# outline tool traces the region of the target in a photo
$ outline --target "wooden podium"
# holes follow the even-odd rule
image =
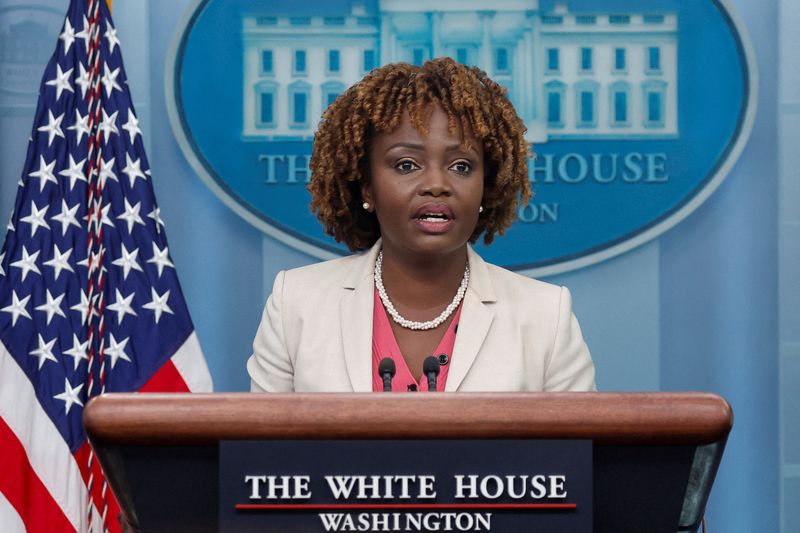
[[[91,400],[83,416],[87,433],[133,531],[218,531],[218,444],[224,440],[519,439],[588,439],[593,441],[594,531],[615,533],[697,531],[733,420],[729,404],[719,396],[702,393],[437,393],[377,394],[107,394]]]

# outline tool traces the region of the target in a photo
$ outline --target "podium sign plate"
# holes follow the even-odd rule
[[[272,441],[222,441],[219,452],[219,531],[250,532],[405,531],[490,531],[504,533],[535,531],[539,533],[592,531],[592,442],[587,440],[374,440],[370,441],[336,440]]]

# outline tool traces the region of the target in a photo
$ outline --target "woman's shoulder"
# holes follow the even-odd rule
[[[355,278],[359,277],[366,270],[367,253],[361,253],[342,257],[287,270],[282,272],[283,283],[289,285],[315,286],[321,288],[325,286],[339,288],[346,286]]]
[[[475,253],[478,270],[484,273],[492,290],[497,293],[497,296],[510,297],[514,299],[525,299],[536,298],[538,302],[543,299],[557,302],[561,297],[563,287],[529,277],[483,260]]]

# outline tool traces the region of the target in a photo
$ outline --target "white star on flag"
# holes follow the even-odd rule
[[[135,224],[145,225],[143,220],[140,215],[141,202],[137,202],[135,206],[131,206],[126,197],[124,200],[125,208],[125,212],[122,214],[117,216],[116,219],[121,219],[127,222],[128,232],[130,235]]]
[[[3,268],[2,263],[4,260],[6,253],[4,250],[1,254],[0,252],[0,276],[5,276],[5,271]]]
[[[96,268],[96,265],[100,264],[100,259],[101,253],[105,253],[105,249],[101,245],[101,250],[88,256],[83,260],[76,263],[79,266],[83,266],[89,269],[90,256],[92,265]],[[101,264],[102,272],[108,272],[105,266]]]
[[[70,78],[74,69],[70,69],[65,72],[62,71],[60,64],[56,64],[57,70],[56,77],[53,79],[46,82],[46,85],[55,87],[57,93],[56,100],[60,99],[60,97],[63,91],[67,90],[74,93],[74,90],[70,82]]]
[[[143,305],[142,308],[152,310],[154,311],[155,322],[157,325],[161,317],[162,313],[175,314],[168,305],[168,301],[170,290],[168,290],[162,295],[158,295],[154,287],[151,287],[151,293],[152,301]]]
[[[73,189],[76,181],[80,180],[86,182],[87,180],[83,172],[83,166],[86,161],[86,157],[79,162],[75,162],[71,154],[69,156],[69,168],[60,171],[58,175],[70,178],[70,193]]]
[[[20,268],[22,271],[22,281],[24,281],[28,273],[32,271],[38,274],[42,274],[36,264],[36,261],[39,255],[40,251],[37,251],[32,254],[28,253],[27,249],[23,244],[22,256],[19,260],[11,263],[12,267]]]
[[[40,165],[39,170],[29,173],[28,176],[38,178],[40,179],[40,192],[42,192],[45,186],[48,181],[58,184],[58,182],[53,173],[54,168],[56,163],[56,159],[49,163],[45,161],[44,157],[40,155]]]
[[[138,263],[136,259],[139,249],[137,248],[130,252],[126,248],[124,242],[121,246],[121,257],[113,261],[112,264],[123,268],[123,280],[126,280],[128,275],[132,269],[143,272],[142,268]],[[111,309],[111,305],[107,308]]]
[[[82,288],[80,291],[80,303],[74,305],[69,308],[72,310],[77,311],[81,313],[81,325],[85,324],[88,316],[89,312],[90,303],[85,291]],[[97,295],[94,295],[92,299],[92,304],[96,299]]]
[[[51,217],[51,220],[59,222],[62,226],[62,236],[64,236],[69,226],[73,225],[80,228],[76,215],[76,213],[80,206],[80,204],[75,204],[72,208],[68,207],[66,200],[61,199],[62,209],[60,213]]]
[[[155,207],[147,216],[153,220],[156,226],[156,230],[158,234],[160,234],[161,228],[165,226],[163,221],[160,216],[160,208]]]
[[[64,117],[64,113],[55,118],[52,111],[48,110],[48,124],[37,128],[38,131],[48,134],[48,148],[51,144],[56,136],[63,138],[65,138],[64,134],[61,128],[61,123]]]
[[[107,39],[111,54],[113,54],[116,46],[120,44],[120,42],[117,36],[117,32],[115,28],[108,22],[106,22],[106,31],[103,36]]]
[[[141,130],[138,125],[139,123],[137,118],[134,114],[132,109],[128,108],[128,118],[127,122],[123,126],[124,130],[128,131],[130,139],[130,143],[134,144],[137,134],[141,135]]]
[[[112,71],[110,71],[107,63],[104,63],[104,73],[101,79],[101,83],[102,82],[106,91],[106,96],[111,96],[114,89],[121,91],[122,89],[118,83],[116,79],[120,72],[119,66]]]
[[[12,304],[4,308],[0,309],[0,311],[6,312],[12,314],[12,327],[16,325],[16,322],[20,315],[28,319],[32,319],[26,308],[27,304],[31,297],[30,294],[21,300],[18,297],[15,290],[12,290]]]
[[[45,219],[45,215],[50,206],[46,204],[43,208],[39,209],[32,200],[31,202],[31,213],[25,217],[21,217],[20,221],[31,225],[31,237],[35,236],[36,232],[40,226],[49,230],[51,228]]]
[[[45,361],[50,360],[48,361],[58,362],[52,350],[58,337],[54,337],[51,341],[45,341],[41,334],[38,334],[38,341],[39,347],[28,354],[38,358],[38,368],[40,371]]]
[[[60,35],[59,34],[59,39],[63,41],[64,47],[64,55],[66,56],[71,46],[75,40],[75,32],[68,17],[65,21],[64,29]]]
[[[90,114],[88,113],[83,117],[80,112],[77,108],[75,111],[76,116],[75,121],[72,126],[67,127],[68,130],[72,130],[76,131],[77,143],[80,144],[82,140],[84,133],[88,137],[90,134],[89,124]]]
[[[46,291],[46,303],[35,307],[35,310],[47,313],[46,325],[49,325],[54,315],[58,315],[66,319],[66,316],[61,308],[61,302],[66,294],[62,294],[54,299],[48,288]]]
[[[129,337],[124,338],[121,342],[117,342],[112,332],[109,334],[110,340],[110,346],[105,349],[105,355],[111,357],[111,368],[113,369],[120,358],[128,362],[132,361],[124,351],[129,339]]]
[[[67,378],[65,378],[65,391],[52,397],[55,399],[61,400],[65,402],[65,414],[69,414],[70,409],[74,404],[78,404],[80,407],[84,405],[78,396],[84,385],[84,383],[79,383],[79,385],[74,388],[72,388]]]
[[[83,99],[87,98],[86,97],[86,93],[91,83],[89,76],[90,76],[90,72],[86,70],[82,63],[79,63],[79,67],[80,73],[75,82],[81,89],[81,94]]]
[[[163,250],[159,249],[155,242],[152,243],[153,249],[153,257],[146,262],[151,263],[157,265],[159,280],[161,276],[164,268],[166,266],[174,268],[174,264],[169,260],[168,253],[168,246],[164,246]]]
[[[113,168],[115,161],[115,157],[113,157],[108,161],[101,161],[100,165],[99,180],[101,185],[105,187],[106,180],[111,179],[118,182],[118,178],[114,172]]]
[[[75,273],[68,261],[73,249],[71,248],[62,253],[59,249],[57,244],[54,244],[53,258],[43,263],[46,266],[52,267],[54,270],[54,279],[57,281],[63,269]]]
[[[126,166],[122,170],[129,178],[131,187],[135,186],[136,178],[146,179],[145,175],[142,171],[140,167],[141,163],[141,159],[137,157],[136,161],[132,161],[129,154],[126,154]]]
[[[107,144],[110,139],[112,133],[116,134],[120,133],[116,125],[116,118],[119,111],[115,111],[112,115],[108,116],[104,108],[102,111],[103,119],[98,127],[101,132],[102,130],[103,136],[104,144]]]
[[[75,37],[83,39],[85,48],[88,52],[90,37],[92,36],[90,35],[91,29],[87,18],[84,14],[83,19],[83,29],[79,32],[75,34]]]
[[[77,336],[73,332],[73,347],[68,350],[63,351],[63,354],[73,357],[74,363],[74,369],[76,372],[81,360],[88,360],[88,355],[87,351],[89,342],[88,340],[83,343],[80,342]]]
[[[116,299],[114,303],[106,307],[106,309],[116,312],[118,324],[121,324],[124,318],[128,314],[137,316],[137,313],[132,309],[131,304],[134,297],[135,293],[131,292],[127,297],[123,297],[119,289],[115,289],[116,295]]]

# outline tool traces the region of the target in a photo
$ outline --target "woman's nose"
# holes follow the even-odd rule
[[[428,167],[424,173],[420,191],[423,194],[427,194],[437,196],[450,194],[451,190],[449,178],[445,169],[439,168],[438,166]]]

